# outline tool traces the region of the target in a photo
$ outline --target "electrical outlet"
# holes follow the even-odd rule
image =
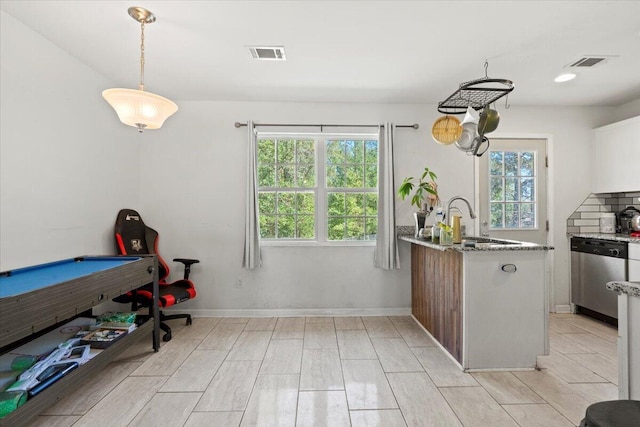
[[[238,288],[243,288],[243,284],[244,285],[242,280],[240,279],[239,278],[236,282],[235,287]]]

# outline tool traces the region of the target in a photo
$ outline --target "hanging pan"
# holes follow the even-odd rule
[[[446,115],[437,119],[434,123],[432,129],[432,136],[434,140],[440,144],[449,145],[455,142],[459,138],[462,133],[462,129],[459,119],[453,116]]]

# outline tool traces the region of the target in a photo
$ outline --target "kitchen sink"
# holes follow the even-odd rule
[[[464,240],[468,242],[475,242],[475,247],[482,248],[498,247],[509,246],[520,246],[524,244],[523,242],[520,242],[508,240],[496,239],[488,237],[465,237]]]

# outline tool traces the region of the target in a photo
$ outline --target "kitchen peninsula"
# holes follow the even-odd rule
[[[548,309],[547,254],[552,247],[522,242],[477,238],[476,247],[465,247],[459,244],[446,246],[409,235],[401,235],[399,239],[411,244],[412,315],[452,357],[464,371],[492,370],[535,369],[537,355],[548,354]]]

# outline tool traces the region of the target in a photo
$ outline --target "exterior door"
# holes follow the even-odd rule
[[[481,236],[517,240],[542,244],[546,244],[548,228],[547,217],[547,196],[546,139],[491,139],[489,149],[479,160],[479,220]]]

